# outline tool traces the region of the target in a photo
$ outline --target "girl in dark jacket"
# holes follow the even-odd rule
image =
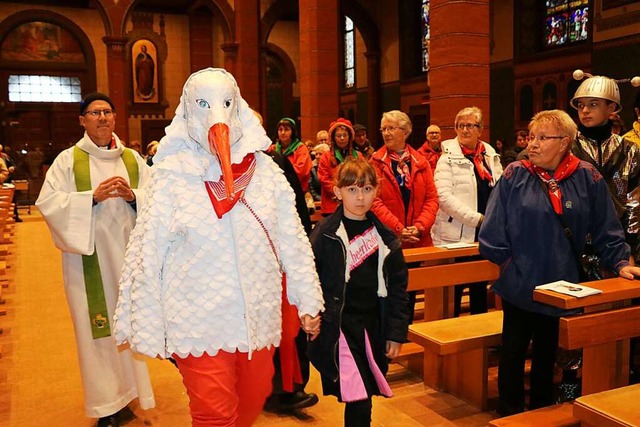
[[[320,222],[314,229],[311,240],[325,300],[325,309],[319,334],[308,346],[309,359],[321,374],[324,395],[333,395],[345,404],[345,426],[370,426],[373,395],[392,396],[391,390],[384,377],[388,367],[388,360],[398,355],[402,344],[406,339],[410,315],[409,299],[406,291],[408,275],[400,242],[392,231],[387,228],[369,211],[376,194],[378,181],[372,166],[363,159],[350,159],[339,166],[334,194],[342,203],[334,213]]]

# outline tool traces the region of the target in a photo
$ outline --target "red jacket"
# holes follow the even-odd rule
[[[335,173],[339,163],[335,160],[336,166],[332,166],[331,162],[333,155],[333,151],[329,151],[324,153],[319,159],[317,172],[318,178],[321,184],[321,210],[322,214],[330,214],[334,212],[339,204],[335,197],[333,190],[335,183]],[[356,151],[359,158],[363,158],[362,153]]]
[[[300,182],[303,192],[307,192],[309,188],[309,182],[312,166],[312,161],[308,149],[304,144],[300,144],[294,152],[288,156],[286,156],[293,166]],[[270,146],[270,150],[275,150],[276,145],[274,144]]]
[[[403,244],[403,247],[421,247],[433,245],[430,233],[431,228],[435,220],[438,209],[438,198],[432,172],[427,159],[407,144],[406,149],[411,153],[411,169],[412,189],[411,196],[406,216],[402,195],[391,167],[391,162],[387,152],[387,148],[383,147],[374,153],[370,161],[376,171],[380,181],[378,193],[371,210],[385,225],[399,235],[406,226],[416,226],[420,231],[422,236],[420,241],[415,244]]]
[[[434,174],[437,163],[439,159],[442,154],[442,151],[435,151],[430,145],[428,141],[427,141],[418,149],[418,153],[422,154],[428,161],[431,168],[432,175]]]

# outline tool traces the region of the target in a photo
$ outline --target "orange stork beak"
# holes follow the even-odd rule
[[[233,199],[234,195],[234,178],[231,163],[231,158],[229,138],[229,126],[223,123],[216,123],[209,129],[208,136],[210,151],[217,157],[221,167],[223,178],[228,199]]]

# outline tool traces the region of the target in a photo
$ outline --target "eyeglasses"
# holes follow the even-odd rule
[[[397,130],[397,129],[401,129],[403,128],[392,126],[387,126],[389,127],[384,127],[380,128],[380,132],[382,133],[389,132],[393,132]]]
[[[480,126],[479,124],[467,123],[460,123],[455,127],[459,130],[463,130],[465,129],[469,131],[471,130],[475,127],[476,128],[480,128]]]
[[[335,139],[348,139],[350,135],[349,134],[345,132],[346,133],[337,133],[334,135]]]
[[[88,115],[92,117],[97,118],[101,116],[102,113],[107,118],[111,118],[113,114],[113,110],[109,109],[105,109],[103,110],[89,110],[84,113],[84,115]]]
[[[535,139],[540,142],[544,142],[548,140],[555,139],[561,139],[565,137],[563,136],[548,136],[542,135],[538,136],[531,134],[530,133],[529,137],[531,141]]]

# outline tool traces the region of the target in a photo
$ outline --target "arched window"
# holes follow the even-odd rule
[[[422,15],[422,71],[424,72],[428,71],[429,65],[429,50],[430,28],[429,20],[430,10],[430,0],[422,0],[422,5],[421,9]]]
[[[520,109],[519,120],[522,122],[529,122],[533,115],[534,110],[533,105],[533,89],[531,85],[523,85],[520,90],[520,96],[519,103]]]
[[[542,95],[542,104],[544,110],[551,110],[557,108],[557,90],[556,85],[552,82],[548,82],[543,86]]]
[[[345,88],[351,88],[355,86],[355,33],[353,21],[349,17],[345,16],[344,35],[344,84]]]
[[[545,42],[545,46],[559,46],[581,41],[587,40],[589,31],[588,29],[589,13],[589,0],[546,0],[544,28]]]

